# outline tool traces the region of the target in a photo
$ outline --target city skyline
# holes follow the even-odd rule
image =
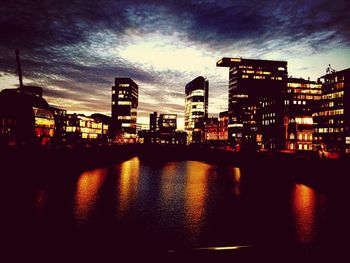
[[[146,2],[132,1],[73,2],[69,1],[34,3],[27,1],[15,1],[1,5],[0,10],[3,36],[0,41],[1,52],[0,89],[18,87],[18,79],[15,73],[15,60],[14,49],[18,48],[22,51],[21,55],[24,81],[26,85],[38,85],[44,87],[44,96],[50,104],[64,108],[71,112],[88,113],[100,112],[110,115],[110,88],[116,77],[130,77],[140,85],[139,95],[138,122],[148,123],[149,113],[153,112],[156,104],[160,112],[178,114],[179,128],[183,128],[185,85],[194,78],[202,75],[210,81],[209,96],[209,116],[227,110],[228,83],[228,71],[215,66],[216,61],[223,56],[283,60],[288,61],[288,75],[314,80],[323,75],[328,64],[338,71],[350,67],[350,40],[349,36],[350,20],[343,11],[349,9],[350,5],[347,1],[316,1],[302,5],[295,3],[285,3],[270,1],[251,1],[251,3],[222,1],[218,3],[210,1],[162,2],[150,1]]]

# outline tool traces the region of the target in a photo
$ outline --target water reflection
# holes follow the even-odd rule
[[[48,191],[47,187],[45,187],[40,189],[36,192],[35,199],[35,205],[34,203],[35,211],[35,220],[38,222],[42,222],[44,219],[44,215],[45,209],[47,205],[48,197]]]
[[[99,191],[105,180],[107,172],[107,169],[96,169],[92,171],[86,171],[80,176],[76,186],[75,203],[74,216],[77,223],[81,223],[88,220],[90,215],[94,208],[96,203]]]
[[[176,185],[175,178],[177,174],[177,164],[174,162],[170,162],[172,163],[167,163],[164,167],[162,171],[161,186],[161,191],[162,195],[161,200],[163,201],[162,203],[166,204],[174,197],[175,193],[175,187]]]
[[[315,191],[311,188],[301,184],[296,184],[293,190],[291,198],[292,198],[292,209],[294,216],[295,225],[296,231],[295,233],[297,242],[312,242],[314,238],[315,213]]]
[[[124,214],[129,207],[131,203],[136,197],[138,188],[140,169],[140,163],[139,158],[136,157],[124,162],[120,166],[120,174],[117,194],[118,194],[119,205],[118,208],[118,214],[120,215]]]
[[[204,221],[205,215],[206,203],[208,186],[207,185],[208,181],[207,180],[208,173],[211,167],[210,165],[204,163],[193,161],[188,161],[186,164],[186,168],[185,195],[185,201],[184,199],[186,227],[190,233],[189,237],[191,237],[190,243],[195,242],[198,238],[200,232],[201,232]]]
[[[234,184],[233,189],[234,195],[237,197],[239,197],[241,192],[240,193],[241,172],[240,168],[236,167],[233,167],[232,171]]]

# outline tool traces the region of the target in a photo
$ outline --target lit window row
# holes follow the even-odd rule
[[[263,120],[262,123],[264,125],[269,125],[275,123],[275,119],[270,119],[272,120]]]
[[[306,133],[299,133],[298,136],[298,140],[300,141],[304,140],[305,141],[312,141],[313,137],[312,138],[312,134],[308,133],[310,134]]]
[[[337,92],[329,94],[322,95],[322,99],[331,99],[344,97],[344,91],[341,91]]]
[[[253,67],[252,66],[240,65],[239,68],[243,68],[252,69]]]
[[[131,101],[118,101],[118,105],[131,105]]]
[[[282,80],[282,77],[271,77],[272,80]]]
[[[131,116],[118,116],[117,119],[120,120],[131,120]]]
[[[191,92],[190,93],[187,97],[198,96],[204,96],[204,90],[202,89],[198,89],[196,90],[195,90]]]
[[[313,123],[313,118],[311,117],[297,117],[296,116],[295,121],[297,124],[301,124],[312,125]]]
[[[256,74],[271,75],[271,72],[265,71],[256,71]]]
[[[253,70],[242,70],[243,73],[249,74],[253,74],[256,72]]]
[[[306,105],[306,101],[302,101],[298,100],[300,101],[293,100],[293,104],[296,105],[296,104],[301,105]]]
[[[344,132],[344,128],[315,128],[315,132],[322,133],[335,133]]]
[[[266,114],[263,114],[262,116],[263,120],[264,118],[273,117],[275,116],[275,113],[270,113]]]
[[[260,76],[254,75],[254,77],[252,78],[257,79],[265,79],[265,76]]]
[[[319,116],[327,116],[340,115],[344,114],[344,109],[339,109],[335,110],[323,111],[319,112]]]

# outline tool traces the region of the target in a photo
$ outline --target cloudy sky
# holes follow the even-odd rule
[[[209,80],[209,114],[211,115],[227,109],[228,69],[215,67],[216,61],[225,56],[263,59],[288,60],[288,73],[294,77],[309,77],[313,80],[324,74],[329,63],[336,71],[350,67],[350,1],[344,0],[324,1],[320,0],[306,1],[261,0],[201,1],[162,1],[62,0],[30,0],[26,1],[6,0],[0,6],[0,89],[11,88],[18,86],[14,48],[20,48],[25,85],[39,85],[44,87],[44,96],[50,104],[67,109],[68,111],[88,114],[98,112],[110,115],[111,89],[115,77],[130,77],[140,86],[138,115],[140,122],[145,122],[150,112],[175,113],[181,118],[184,111],[184,85],[201,74]],[[180,119],[180,129],[183,124]]]

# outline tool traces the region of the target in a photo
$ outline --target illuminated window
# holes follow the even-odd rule
[[[286,69],[283,67],[278,67],[279,72],[280,71],[284,71]]]
[[[112,94],[115,94],[115,90],[112,90]]]
[[[115,101],[112,101],[112,105],[115,105]]]
[[[231,58],[230,60],[233,62],[241,62],[241,59],[239,58]],[[222,62],[218,61],[221,62],[219,64]]]
[[[129,101],[118,101],[118,105],[131,105],[131,102]]]
[[[242,78],[249,78],[249,76],[247,75],[242,75]]]

